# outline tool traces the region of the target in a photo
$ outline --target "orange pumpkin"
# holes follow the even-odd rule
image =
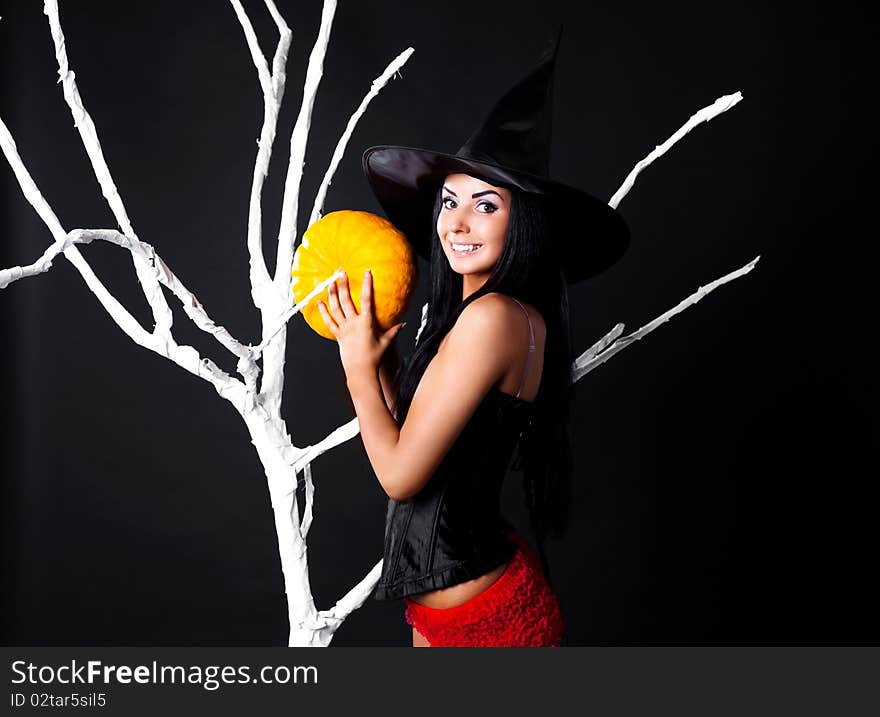
[[[341,210],[327,214],[310,226],[294,254],[292,276],[292,291],[298,304],[319,284],[341,267],[346,271],[352,300],[359,313],[362,283],[367,269],[372,272],[375,317],[383,331],[397,324],[407,309],[417,281],[417,265],[414,252],[403,234],[384,218],[368,212],[349,210]],[[326,287],[322,293],[315,296],[302,311],[303,318],[312,329],[325,338],[336,340],[319,313],[318,300],[329,306],[328,291]]]

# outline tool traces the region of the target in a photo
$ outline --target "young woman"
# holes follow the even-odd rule
[[[365,175],[390,219],[430,263],[431,281],[427,320],[413,354],[401,366],[393,341],[400,326],[381,332],[373,319],[372,276],[365,275],[359,313],[349,296],[347,277],[329,292],[329,306],[320,303],[321,314],[336,338],[367,455],[388,500],[383,570],[374,595],[377,599],[404,599],[415,646],[555,646],[561,644],[563,625],[559,604],[547,580],[542,541],[549,534],[560,536],[565,526],[571,473],[571,453],[568,429],[572,356],[569,328],[567,284],[598,272],[620,257],[629,239],[624,222],[605,202],[547,178],[552,74],[559,36],[536,69],[503,97],[484,124],[455,155],[395,146],[370,147],[364,154]],[[517,448],[540,561],[499,511],[500,488]],[[575,241],[569,233],[574,225],[583,231]]]

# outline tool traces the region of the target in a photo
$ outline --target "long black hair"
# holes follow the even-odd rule
[[[494,186],[503,186],[511,192],[511,207],[503,250],[491,274],[481,287],[462,301],[463,277],[451,269],[436,231],[438,217],[442,207],[442,185],[438,190],[433,210],[431,230],[430,287],[427,319],[414,352],[404,359],[395,377],[396,421],[402,427],[416,389],[428,364],[436,354],[441,342],[462,312],[471,302],[488,293],[497,292],[529,303],[541,313],[547,328],[542,379],[533,406],[535,421],[521,437],[516,465],[522,465],[526,505],[545,572],[549,577],[543,543],[547,536],[562,537],[568,524],[572,474],[570,426],[572,369],[573,361],[567,286],[558,256],[549,240],[551,228],[543,197],[478,176]]]

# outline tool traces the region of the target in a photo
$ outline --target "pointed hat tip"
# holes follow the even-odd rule
[[[546,45],[544,52],[542,53],[542,57],[555,63],[555,61],[561,41],[563,30],[563,23],[559,22]]]
[[[555,42],[557,50],[559,46],[563,32],[563,23],[559,21],[556,33]]]

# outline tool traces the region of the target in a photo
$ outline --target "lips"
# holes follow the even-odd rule
[[[461,258],[477,253],[483,245],[481,244],[473,244],[478,248],[471,250],[463,250],[459,251],[453,248],[452,242],[449,243],[450,250],[453,256]]]

